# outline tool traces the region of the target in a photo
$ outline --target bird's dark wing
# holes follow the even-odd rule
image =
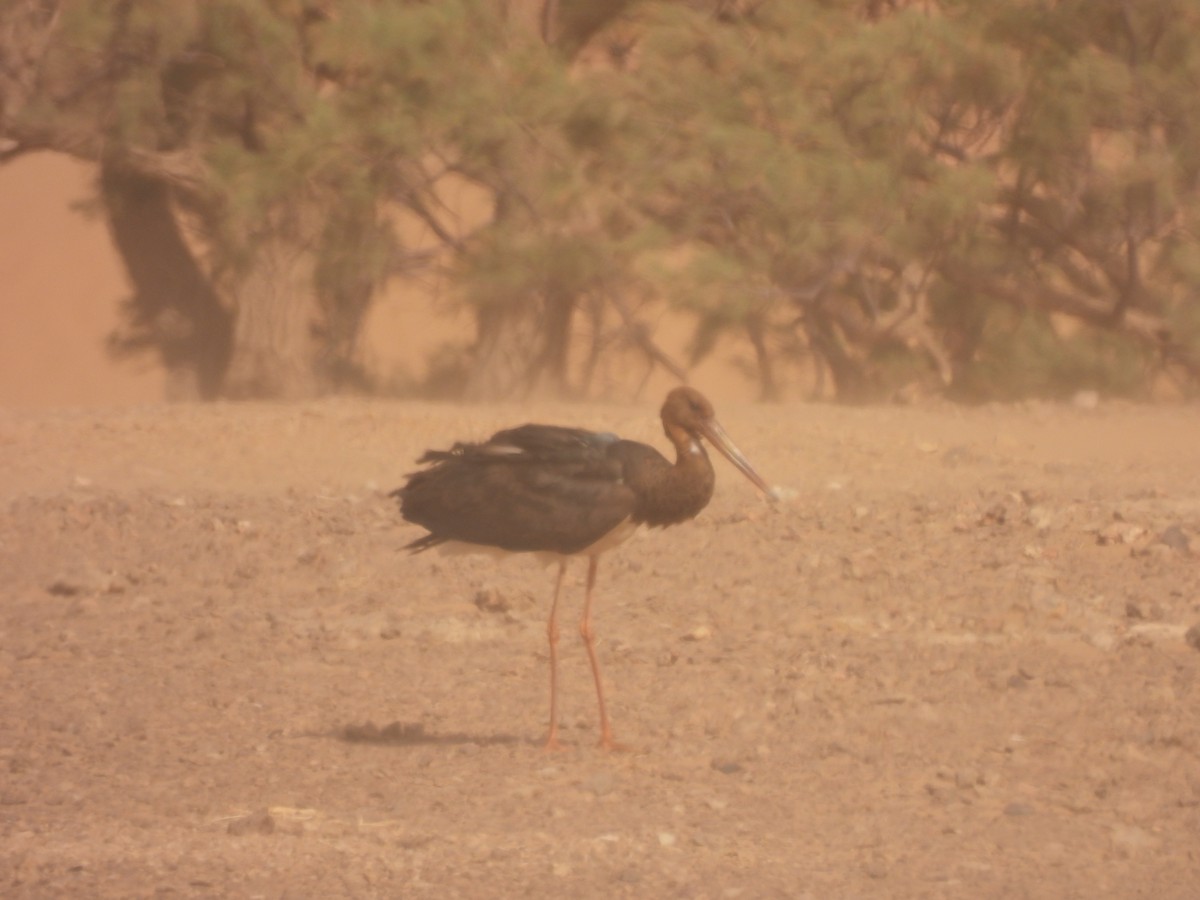
[[[399,498],[404,519],[429,529],[430,533],[409,546],[416,551],[450,540],[491,546],[511,551],[579,552],[599,540],[628,517],[634,507],[634,494],[624,482],[621,462],[609,453],[616,441],[615,436],[556,426],[528,425],[495,433],[488,441],[476,444],[456,444],[450,451],[428,451],[420,460],[432,466],[412,474],[405,486],[393,493]]]

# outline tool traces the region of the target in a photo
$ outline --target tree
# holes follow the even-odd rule
[[[753,351],[765,396],[777,390],[777,362],[794,355],[810,361],[840,397],[875,396],[914,376],[946,388],[989,392],[977,372],[1004,370],[991,358],[1015,336],[1051,329],[1051,316],[1071,318],[1085,336],[1111,333],[1153,371],[1165,367],[1194,381],[1196,364],[1194,257],[1196,45],[1193,4],[1163,0],[1142,5],[1115,2],[1002,5],[970,2],[783,4],[650,4],[638,11],[633,65],[618,88],[641,128],[621,141],[632,206],[669,235],[689,265],[660,273],[660,291],[675,295],[698,316],[695,356],[710,352],[720,334],[740,334]],[[1081,352],[1083,337],[1025,341],[1034,353],[1010,358],[1011,366],[1045,358],[1046,378],[1035,390],[1055,390],[1053,352]]]
[[[0,83],[0,131],[9,142],[6,157],[48,148],[94,161],[101,167],[100,200],[134,287],[123,331],[113,341],[120,352],[156,348],[180,392],[210,396],[305,396],[354,378],[353,341],[378,280],[405,261],[392,231],[382,226],[384,203],[398,201],[419,207],[430,189],[408,181],[438,130],[420,119],[430,106],[427,74],[467,48],[445,46],[485,4],[401,5],[267,2],[122,2],[106,5],[9,0],[20,16],[0,35],[6,49],[22,49],[16,71]],[[363,100],[382,97],[391,104],[386,125]],[[364,86],[360,73],[376,66],[379,81]]]
[[[973,396],[1066,390],[1085,382],[1130,391],[1162,371],[1190,387],[1200,379],[1200,248],[1197,244],[1200,12],[1190,0],[988,3],[978,0],[824,0],[810,4],[748,0],[397,0],[354,3],[338,0],[126,0],[98,7],[71,0],[4,0],[0,58],[0,161],[43,148],[97,162],[98,198],[135,287],[114,350],[158,352],[180,396],[301,396],[369,382],[354,352],[360,327],[383,279],[421,266],[475,316],[471,347],[442,368],[442,382],[464,396],[586,392],[631,354],[684,375],[657,345],[645,311],[672,305],[695,316],[694,361],[730,341],[744,350],[767,398],[803,373],[810,391],[846,399],[888,396],[912,384]],[[449,186],[465,184],[490,198],[491,216],[467,225],[451,203]],[[406,248],[393,225],[397,210],[425,225],[434,249]]]

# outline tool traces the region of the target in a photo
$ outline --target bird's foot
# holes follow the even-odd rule
[[[548,737],[542,748],[544,753],[550,753],[563,752],[571,749],[570,745],[562,743],[558,738],[556,733],[552,732]]]
[[[611,752],[620,752],[618,753],[632,752],[632,748],[628,745],[615,740],[611,733],[606,732],[601,737],[598,743],[598,748]]]

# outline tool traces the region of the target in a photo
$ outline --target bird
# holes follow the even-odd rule
[[[558,725],[558,606],[569,559],[583,556],[588,564],[584,605],[579,628],[592,671],[599,709],[600,747],[611,750],[620,748],[613,736],[595,644],[592,610],[599,557],[629,538],[640,527],[666,527],[692,519],[706,507],[714,491],[715,473],[703,443],[708,442],[742,472],[768,501],[779,498],[727,435],[706,396],[690,386],[670,390],[661,408],[662,427],[676,454],[673,463],[654,447],[608,433],[555,425],[527,424],[497,432],[481,443],[456,442],[447,450],[427,450],[416,462],[425,467],[409,474],[405,484],[388,495],[398,500],[402,518],[428,531],[403,548],[415,553],[437,548],[460,552],[529,553],[559,564],[547,627],[550,670],[550,720],[545,750],[562,750]]]

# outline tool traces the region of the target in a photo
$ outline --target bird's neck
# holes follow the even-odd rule
[[[648,491],[643,508],[646,523],[652,526],[663,526],[678,523],[694,517],[706,506],[712,496],[715,479],[714,471],[701,440],[681,431],[667,433],[676,450],[675,464],[664,469]]]

